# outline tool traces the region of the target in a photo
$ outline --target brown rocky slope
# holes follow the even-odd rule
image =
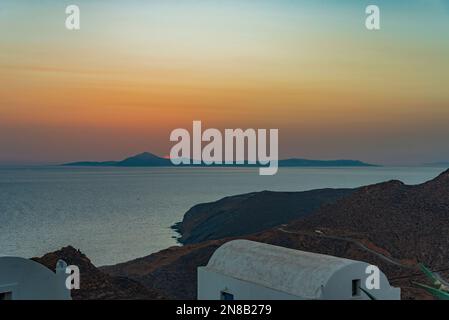
[[[75,265],[79,267],[80,271],[80,290],[72,290],[72,299],[77,300],[88,300],[92,299],[101,300],[130,299],[165,299],[165,296],[159,292],[143,285],[132,279],[120,276],[112,276],[104,273],[94,266],[88,258],[84,254],[72,247],[68,246],[54,252],[46,254],[39,258],[32,259],[46,266],[54,272],[57,261],[61,259],[68,263],[68,265]]]
[[[413,287],[409,280],[422,280],[422,275],[416,268],[417,262],[423,262],[433,269],[441,270],[444,277],[449,275],[449,169],[432,181],[417,186],[408,186],[399,181],[392,181],[360,188],[332,204],[325,205],[312,214],[283,226],[275,228],[245,237],[254,240],[292,248],[366,261],[378,265],[396,285],[402,287],[403,299],[425,299],[430,297],[422,291]],[[227,238],[179,247],[170,248],[143,258],[113,266],[101,268],[105,272],[113,276],[125,276],[135,280],[150,288],[160,290],[170,298],[179,299],[194,299],[196,295],[196,267],[206,264],[213,251],[222,243],[232,238]]]
[[[325,204],[331,204],[354,191],[352,189],[321,189],[301,192],[275,192],[265,191],[227,197],[212,203],[199,204],[191,208],[184,216],[182,223],[176,224],[174,228],[182,235],[180,242],[187,244],[198,243],[204,241],[246,235],[266,230],[275,226],[306,216]]]

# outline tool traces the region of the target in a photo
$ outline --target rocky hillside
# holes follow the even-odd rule
[[[185,244],[197,243],[208,240],[247,235],[265,230],[294,220],[312,213],[324,204],[331,204],[354,191],[351,189],[324,189],[302,192],[273,192],[265,191],[227,197],[215,202],[196,205],[185,214],[183,221],[173,227],[183,236],[178,240]]]
[[[62,259],[70,265],[77,265],[80,269],[80,285],[82,287],[78,290],[72,290],[72,299],[77,300],[86,300],[97,299],[101,300],[130,299],[165,299],[164,295],[157,291],[141,284],[134,280],[125,277],[108,275],[97,269],[85,255],[71,246],[68,246],[39,258],[32,259],[44,265],[54,271],[58,260]]]
[[[417,186],[408,186],[398,181],[392,181],[360,188],[331,204],[324,205],[314,213],[285,225],[244,237],[254,240],[297,249],[366,261],[379,266],[387,275],[394,285],[402,287],[403,299],[427,299],[431,297],[421,290],[413,287],[409,280],[422,280],[422,275],[416,268],[417,262],[423,262],[435,270],[439,270],[444,277],[449,277],[449,238],[447,234],[449,227],[449,170],[433,180]],[[146,286],[159,290],[171,298],[180,299],[194,299],[196,295],[196,266],[205,265],[213,252],[221,244],[230,238],[199,243],[182,247],[174,247],[146,257],[101,270],[113,276],[125,276],[140,282]]]
[[[423,262],[436,268],[449,266],[449,173],[449,169],[433,180],[423,184],[414,186],[408,186],[399,181],[392,181],[371,186],[360,188],[349,197],[341,199],[334,204],[320,208],[314,215],[291,224],[289,228],[293,230],[312,230],[318,228],[328,234],[367,240],[373,242],[391,255],[403,259]]]

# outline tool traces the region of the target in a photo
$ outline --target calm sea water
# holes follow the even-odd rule
[[[397,178],[409,184],[417,184],[433,178],[442,172],[443,168],[392,167],[370,168],[281,168],[276,176],[259,176],[257,169],[237,168],[80,168],[55,167],[0,167],[0,254],[29,257],[41,255],[68,245],[81,249],[97,265],[114,264],[146,255],[177,244],[175,232],[169,228],[172,224],[181,220],[185,212],[195,204],[217,200],[226,196],[262,190],[297,191],[329,187],[355,187]]]

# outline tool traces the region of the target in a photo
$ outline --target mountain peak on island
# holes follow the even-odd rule
[[[152,153],[148,152],[144,152],[140,153],[132,157],[147,158],[160,158],[160,157]]]
[[[144,152],[125,159],[117,163],[118,166],[170,166],[171,164],[170,160],[169,159],[165,159],[158,156],[149,152]]]
[[[148,152],[143,152],[127,158],[121,161],[121,162],[133,160],[155,160],[164,159],[152,153]]]

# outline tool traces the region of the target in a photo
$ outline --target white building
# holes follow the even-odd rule
[[[370,265],[364,262],[357,261],[285,248],[246,240],[235,240],[226,243],[216,250],[210,259],[207,266],[198,268],[198,300],[274,300],[283,299],[287,300],[320,299],[332,299],[345,300],[349,299],[364,300],[370,299],[364,291],[366,289],[367,269]],[[366,290],[376,299],[400,300],[400,289],[391,287],[385,275],[379,271],[379,289]]]
[[[29,259],[14,257],[0,257],[0,300],[67,300],[71,299],[70,292],[65,285],[67,274],[65,273],[67,265],[64,261],[60,260],[57,262],[56,274],[41,264]]]

